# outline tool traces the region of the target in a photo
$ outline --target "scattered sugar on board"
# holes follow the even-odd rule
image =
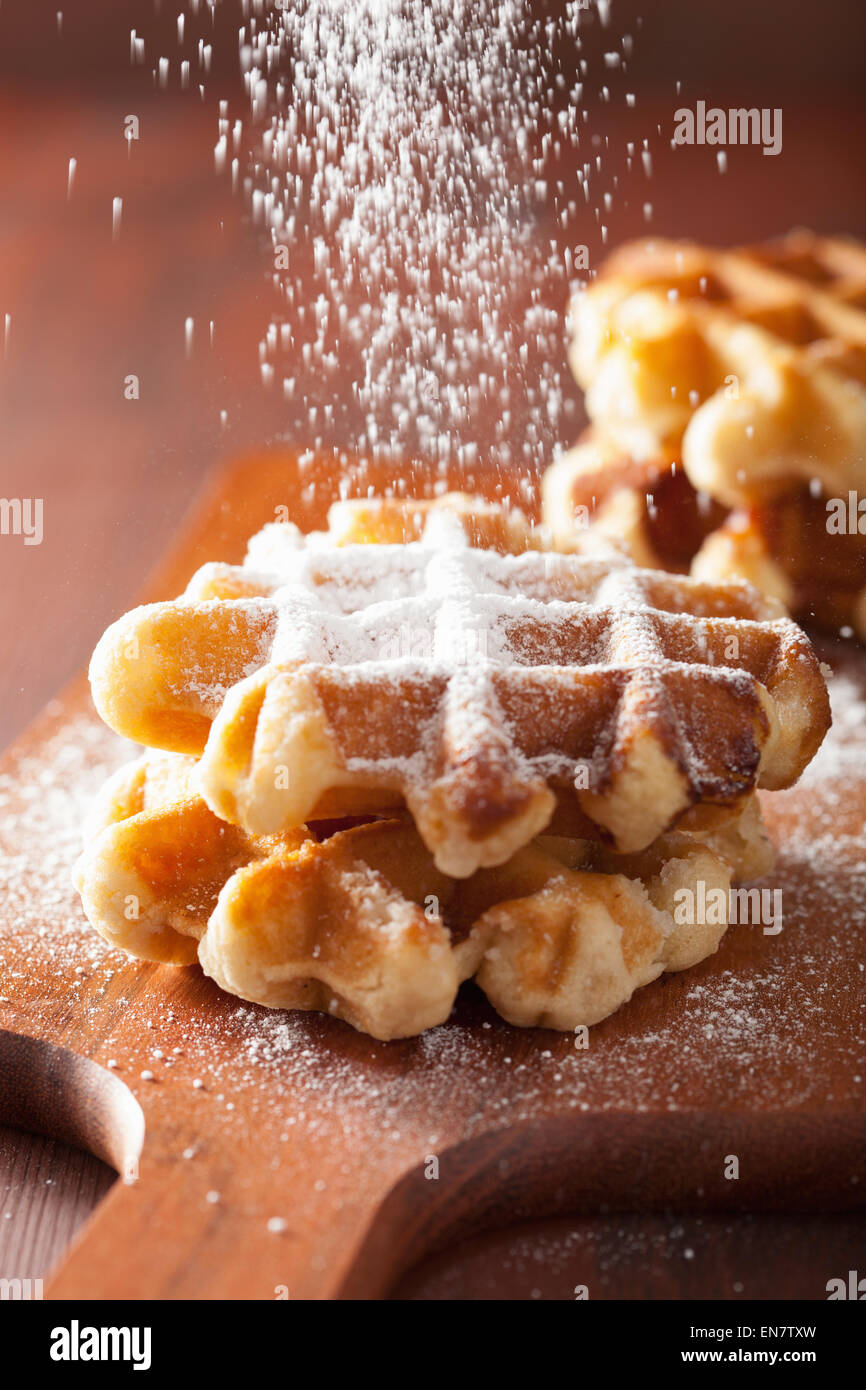
[[[844,674],[832,681],[835,724],[809,778],[815,794],[790,827],[777,875],[787,884],[806,874],[805,894],[785,890],[784,930],[779,937],[761,937],[751,968],[726,969],[723,953],[691,972],[655,983],[660,1002],[654,1026],[624,1023],[608,1041],[605,1023],[591,1030],[586,1051],[569,1036],[510,1029],[467,990],[450,1022],[404,1044],[391,1046],[359,1038],[348,1051],[318,1015],[269,1011],[227,999],[225,1011],[185,1008],[180,1039],[169,992],[154,1006],[153,992],[139,989],[149,969],[108,950],[86,924],[69,878],[84,810],[106,775],[130,754],[127,746],[85,715],[51,730],[37,757],[22,753],[17,768],[0,778],[4,857],[0,863],[0,888],[7,906],[2,929],[17,934],[22,950],[0,994],[14,993],[16,973],[33,980],[81,969],[82,1003],[98,1021],[100,991],[112,981],[122,989],[126,1014],[144,1039],[132,1076],[149,1062],[158,1076],[165,1063],[156,1054],[178,1040],[203,1102],[220,1093],[222,1123],[236,1123],[231,1093],[242,1087],[256,1111],[289,1133],[296,1123],[329,1135],[369,1135],[371,1119],[384,1145],[394,1143],[422,1111],[429,1119],[460,1095],[473,1098],[466,1122],[484,1111],[506,1124],[559,1109],[677,1109],[684,1075],[688,1074],[689,1102],[736,1104],[738,1096],[766,1096],[767,1103],[810,1104],[813,1055],[829,1012],[844,1002],[862,1003],[861,946],[866,910],[860,889],[866,857],[864,838],[834,833],[834,798],[845,794],[845,777],[863,768],[865,702],[861,690]],[[856,1027],[835,1042],[839,1098],[861,1072],[864,1039]],[[810,944],[811,905],[827,896],[839,929],[816,950]],[[27,1007],[55,1013],[56,1002],[47,990]],[[772,823],[773,807],[792,793],[778,793],[764,800]],[[677,991],[669,1012],[661,1005],[667,990]],[[792,951],[797,961],[794,986],[787,964]],[[845,983],[828,991],[830,970]],[[114,1040],[107,1037],[108,1055],[116,1060]],[[691,1040],[683,1045],[682,1014]],[[833,1105],[834,1091],[820,1100]]]
[[[85,921],[71,878],[71,868],[81,848],[81,828],[97,790],[114,769],[133,754],[133,746],[102,727],[91,714],[87,714],[56,725],[35,757],[23,752],[13,771],[0,775],[0,893],[3,903],[3,929],[16,932],[22,944],[32,942],[41,968],[91,967],[110,972],[126,963],[123,953],[110,951]],[[31,964],[28,953],[18,959],[20,969],[26,972]],[[34,878],[41,884],[38,894],[30,890]],[[45,715],[51,720],[54,709],[49,705]]]

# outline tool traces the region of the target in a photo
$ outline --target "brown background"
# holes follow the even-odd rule
[[[187,49],[213,31],[214,67],[205,99],[178,90],[175,73],[166,92],[155,92],[150,67],[158,54],[176,58],[175,5],[157,18],[151,0],[80,0],[64,12],[62,38],[57,37],[57,1],[5,0],[0,11],[0,316],[13,315],[7,355],[0,354],[0,495],[44,498],[45,540],[41,547],[24,547],[19,537],[0,537],[0,743],[5,743],[85,660],[103,626],[133,601],[207,472],[235,453],[279,439],[306,444],[305,423],[261,385],[256,349],[273,307],[263,244],[246,223],[244,204],[212,170],[218,99],[243,112],[235,36],[241,7],[229,0],[187,24]],[[608,219],[610,244],[646,230],[641,204],[653,200],[652,231],[727,242],[750,240],[800,224],[866,236],[866,110],[866,9],[855,0],[804,6],[780,0],[732,0],[712,6],[681,0],[641,5],[614,1],[609,32],[591,19],[583,29],[588,119],[581,160],[604,148],[609,176],[621,182]],[[784,151],[773,159],[752,148],[729,151],[728,173],[720,177],[712,150],[667,148],[675,108],[700,98],[718,105],[783,106]],[[56,1160],[57,1184],[86,1210],[100,1180],[62,1156]],[[624,31],[634,34],[634,54],[625,76],[605,74],[600,57]],[[625,173],[625,144],[651,135],[654,177]],[[570,240],[589,244],[591,266],[604,254],[592,210]],[[143,69],[129,68],[129,29],[147,39],[148,61]],[[138,114],[142,138],[129,149],[123,137],[123,117]],[[117,245],[111,239],[112,198],[123,197],[123,226]],[[141,400],[123,400],[123,377],[130,371],[141,377]],[[196,320],[195,348],[189,361],[184,353],[184,319]],[[33,1150],[41,1187],[54,1150]],[[60,1227],[49,1211],[41,1237],[56,1247]],[[564,429],[576,434],[581,418],[577,391]],[[74,197],[66,201],[69,156],[78,160]],[[492,420],[483,414],[476,424],[481,447]],[[598,90],[607,79],[617,96],[605,104]],[[565,163],[559,177],[573,186],[574,168]],[[207,322],[215,320],[214,349],[207,347]],[[635,91],[635,108],[627,110],[621,92]],[[562,50],[563,65],[574,70],[576,54]]]
[[[238,5],[226,0],[214,11],[214,69],[205,100],[177,89],[175,7],[157,19],[150,0],[87,0],[64,12],[62,39],[57,37],[56,4],[7,0],[0,9],[0,316],[12,314],[8,354],[0,359],[0,495],[44,497],[46,536],[42,547],[24,547],[20,538],[0,536],[0,622],[6,659],[0,676],[0,744],[8,740],[83,661],[108,620],[131,601],[207,470],[232,453],[279,437],[306,445],[309,427],[259,377],[257,345],[274,307],[264,244],[245,223],[244,203],[213,170],[217,101],[227,99],[233,115],[244,112],[237,67]],[[589,118],[579,159],[603,150],[610,176],[621,179],[608,219],[610,244],[647,229],[641,205],[653,200],[653,231],[729,241],[764,236],[803,222],[821,229],[866,233],[864,70],[866,11],[853,0],[808,7],[741,1],[710,7],[678,1],[648,7],[641,25],[638,4],[615,3],[608,32],[591,16],[582,30]],[[750,147],[731,151],[726,175],[717,172],[713,150],[667,147],[676,105],[700,99],[783,107],[783,151],[773,159]],[[614,35],[634,34],[634,53],[625,76],[606,74],[600,58]],[[624,172],[625,144],[651,136],[653,178]],[[589,208],[569,239],[589,244],[591,266],[604,254],[595,218]],[[169,90],[155,93],[151,65],[161,53],[173,59]],[[129,29],[147,37],[145,68],[129,67]],[[187,24],[187,52],[212,28],[208,12]],[[123,117],[132,112],[140,117],[141,139],[130,147],[123,137]],[[123,400],[123,377],[132,371],[141,377],[141,400]],[[112,199],[124,198],[121,239],[111,244]],[[184,320],[191,315],[197,327],[193,357],[184,356]],[[581,421],[576,389],[562,432],[572,436]],[[73,199],[65,198],[69,156],[79,160]],[[492,422],[482,414],[476,426],[481,453]],[[573,166],[561,168],[566,188],[576,188]],[[214,350],[207,347],[207,323],[215,320]],[[607,104],[597,94],[606,81],[614,94]],[[635,108],[627,110],[622,92],[635,91]],[[563,52],[566,70],[577,55]]]

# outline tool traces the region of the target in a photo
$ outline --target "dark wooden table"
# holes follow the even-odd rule
[[[213,170],[215,111],[190,100],[156,99],[141,110],[141,138],[130,151],[123,137],[124,95],[70,101],[62,92],[0,89],[0,326],[11,315],[6,354],[0,353],[0,490],[4,497],[43,497],[46,535],[41,547],[25,547],[19,537],[0,536],[0,622],[6,659],[0,665],[0,744],[12,738],[83,663],[104,626],[134,600],[206,473],[235,453],[279,436],[304,444],[306,423],[261,383],[256,348],[274,306],[262,244],[244,223],[243,207]],[[864,1226],[840,1217],[726,1219],[676,1215],[554,1222],[483,1238],[414,1273],[397,1292],[402,1297],[567,1297],[590,1265],[610,1297],[824,1296],[809,1284],[809,1255],[820,1249],[820,1267],[856,1267]],[[652,199],[652,230],[729,242],[751,240],[799,224],[866,235],[866,112],[824,105],[786,106],[784,153],[770,160],[751,150],[733,151],[724,177],[707,151],[671,150],[656,140],[652,181],[624,173],[625,142],[670,119],[672,102],[666,98],[630,114],[620,107],[603,114],[612,178],[618,169],[622,185],[608,217],[608,244],[647,230],[641,206]],[[0,1133],[0,1275],[42,1276],[112,1180],[108,1170],[88,1155],[6,1130]],[[589,212],[580,234],[596,266],[603,252],[597,221]],[[141,378],[140,400],[124,400],[122,379],[132,371]],[[123,197],[122,234],[112,242],[112,199]],[[564,428],[573,436],[582,422],[576,390]],[[73,198],[66,200],[69,157],[78,159]],[[185,318],[197,325],[192,356],[185,352]],[[478,420],[479,436],[492,429],[492,411]],[[215,321],[213,350],[208,345],[208,321]]]

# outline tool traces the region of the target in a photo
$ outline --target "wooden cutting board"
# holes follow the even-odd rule
[[[655,982],[592,1032],[585,1051],[569,1035],[511,1028],[470,985],[448,1023],[414,1040],[380,1044],[325,1016],[267,1011],[224,995],[198,970],[148,966],[107,950],[86,923],[69,880],[83,811],[105,775],[135,752],[99,724],[83,678],[53,704],[0,764],[0,1122],[58,1136],[93,1151],[125,1174],[87,1224],[48,1287],[48,1296],[82,1298],[379,1298],[424,1255],[490,1228],[546,1213],[681,1210],[847,1210],[866,1206],[863,1019],[866,856],[866,656],[840,643],[821,651],[833,666],[834,730],[799,789],[762,798],[780,858],[767,886],[783,890],[784,930],[774,937],[749,924],[731,928],[717,955],[694,970]],[[222,476],[197,507],[178,549],[146,597],[172,597],[202,561],[241,559],[246,536],[285,507],[304,529],[321,525],[335,493],[330,466],[276,454],[244,461]],[[385,468],[352,473],[351,495],[383,487]]]

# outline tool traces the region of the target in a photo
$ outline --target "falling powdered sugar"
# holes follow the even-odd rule
[[[305,409],[311,438],[363,456],[471,465],[481,459],[530,471],[547,461],[563,410],[563,312],[573,260],[539,224],[549,210],[549,165],[564,147],[578,147],[580,83],[569,94],[555,57],[558,42],[573,53],[588,6],[571,0],[560,14],[534,18],[525,0],[380,0],[301,0],[251,17],[241,31],[241,62],[250,99],[252,161],[242,183],[256,219],[271,235],[275,285],[285,302],[285,318],[272,322],[260,346],[263,378]],[[496,422],[495,438],[477,438],[480,403],[487,403]],[[562,223],[578,206],[563,190],[552,199]],[[224,115],[216,155],[224,161],[232,131]]]

